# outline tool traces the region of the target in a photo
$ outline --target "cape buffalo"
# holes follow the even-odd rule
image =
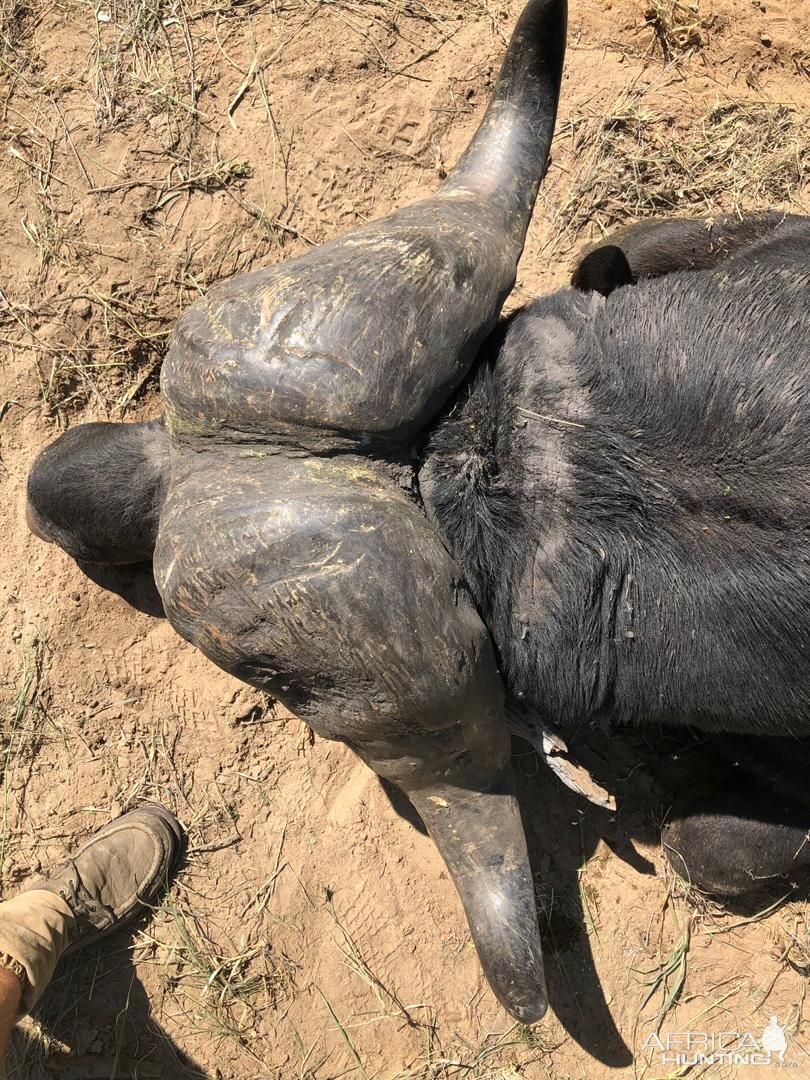
[[[790,758],[810,732],[810,483],[808,267],[810,220],[783,215],[642,223],[588,252],[567,287],[497,324],[515,275],[553,132],[565,45],[565,0],[530,0],[516,27],[486,115],[463,157],[436,195],[292,259],[221,283],[182,315],[161,372],[165,419],[141,424],[88,424],[69,431],[41,453],[28,479],[31,528],[78,559],[111,563],[151,559],[168,620],[223,669],[277,697],[321,735],[346,742],[372,769],[407,792],[439,848],[458,889],[484,971],[497,998],[526,1023],[544,1015],[546,998],[534,892],[511,770],[505,696],[560,729],[600,722],[729,733],[761,761]],[[808,863],[807,810],[775,796],[739,801],[719,772],[714,801],[673,816],[663,839],[682,874],[727,893]]]

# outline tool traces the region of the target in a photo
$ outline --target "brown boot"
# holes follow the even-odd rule
[[[22,979],[24,1007],[30,1010],[52,978],[57,962],[64,956],[103,937],[140,914],[168,884],[181,847],[182,835],[180,825],[172,814],[159,804],[145,804],[101,828],[61,865],[10,900],[0,904],[0,965],[11,969]]]

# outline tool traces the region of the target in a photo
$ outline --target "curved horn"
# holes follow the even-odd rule
[[[511,291],[553,131],[563,61],[566,18],[566,0],[530,0],[518,23],[486,116],[459,164],[438,194],[322,245],[293,260],[231,279],[213,289],[179,321],[161,376],[168,423],[175,437],[265,438],[315,450],[331,450],[374,442],[404,446],[422,431],[462,380]]]
[[[458,886],[483,966],[499,999],[517,1018],[529,1022],[545,1013],[546,999],[530,869],[510,772],[503,692],[490,640],[446,551],[418,507],[349,452],[372,443],[380,456],[401,460],[465,375],[512,287],[552,135],[563,60],[566,10],[565,0],[530,0],[518,23],[487,113],[466,154],[438,194],[281,264],[229,280],[198,301],[179,321],[162,373],[163,395],[175,444],[207,438],[228,444],[243,438],[323,452],[255,455],[217,451],[215,471],[203,453],[178,454],[158,538],[156,577],[171,625],[227,670],[270,691],[321,734],[346,741],[377,771],[411,795]]]
[[[423,513],[400,491],[354,455],[248,455],[238,450],[205,454],[190,454],[182,466],[184,480],[169,489],[155,555],[155,575],[167,615],[175,629],[228,672],[273,694],[323,737],[345,741],[373,770],[405,791],[418,809],[454,880],[486,975],[503,1006],[525,1023],[545,1013],[546,998],[532,878],[511,774],[510,741],[504,714],[504,692],[490,639],[455,566]]]
[[[450,195],[466,188],[501,203],[511,228],[522,244],[545,169],[554,130],[565,49],[567,0],[533,0],[524,9],[516,25],[485,116],[467,149],[446,181],[442,192]]]
[[[516,1018],[526,1024],[540,1020],[548,1006],[533,886],[524,832],[513,785],[511,767],[508,762],[488,789],[470,791],[447,784],[425,790],[408,792],[448,868],[461,899],[483,971],[498,1001]]]

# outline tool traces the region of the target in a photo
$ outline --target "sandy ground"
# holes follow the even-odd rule
[[[242,268],[278,260],[434,189],[478,121],[520,3],[479,0],[97,0],[0,0],[0,246],[1,452],[0,669],[4,778],[0,855],[5,893],[23,884],[95,827],[141,798],[170,804],[189,831],[189,860],[170,896],[148,926],[65,968],[41,1011],[17,1037],[11,1076],[91,1078],[446,1078],[759,1077],[768,1069],[668,1065],[644,1040],[680,1031],[761,1033],[773,1014],[787,1030],[789,1077],[810,1077],[806,980],[810,966],[806,906],[794,897],[768,911],[723,912],[686,894],[666,873],[656,837],[667,798],[659,776],[662,757],[678,777],[676,754],[619,742],[597,748],[599,775],[620,797],[616,815],[599,811],[564,791],[522,743],[514,749],[543,913],[552,1013],[533,1029],[518,1027],[499,1008],[482,979],[460,906],[437,853],[397,800],[345,749],[313,738],[297,720],[217,670],[176,637],[162,616],[147,573],[121,572],[96,584],[62,553],[31,538],[23,520],[24,479],[34,454],[64,427],[87,419],[148,417],[160,411],[155,380],[171,322],[209,284]],[[647,215],[780,205],[807,209],[810,1],[717,0],[713,8],[586,0],[572,4],[568,57],[554,157],[530,234],[513,303],[564,282],[576,247],[616,223]]]

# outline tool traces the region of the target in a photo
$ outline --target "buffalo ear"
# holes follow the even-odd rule
[[[110,565],[123,565],[151,560],[156,534],[169,458],[169,436],[162,419],[152,421],[127,423],[91,422],[67,429],[39,453],[28,474],[26,517],[31,531],[41,539],[58,545],[76,561]]]
[[[616,245],[606,244],[596,248],[586,255],[577,266],[572,277],[572,286],[581,291],[595,291],[607,297],[615,288],[634,283],[634,278],[627,258],[623,250]]]

